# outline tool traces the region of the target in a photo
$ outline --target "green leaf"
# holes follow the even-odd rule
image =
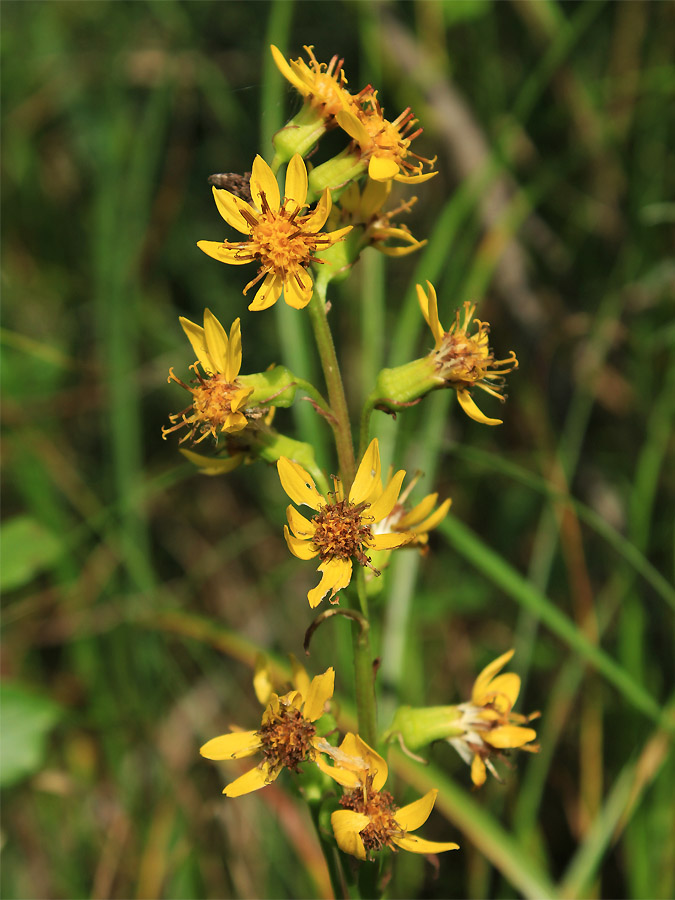
[[[0,686],[0,702],[2,713],[2,752],[0,756],[0,787],[7,787],[32,774],[40,768],[45,754],[46,741],[49,733],[63,715],[63,709],[52,701],[16,683],[2,682]]]
[[[29,582],[39,572],[52,566],[63,551],[63,546],[53,533],[49,531],[36,520],[25,514],[13,518],[4,524],[0,530],[0,540],[2,547],[2,566],[0,570],[0,588],[5,591],[20,587]]]

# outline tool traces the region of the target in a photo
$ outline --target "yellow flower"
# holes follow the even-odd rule
[[[501,424],[503,420],[486,417],[477,407],[471,396],[471,388],[477,387],[496,397],[503,403],[504,375],[518,367],[518,362],[512,350],[508,359],[496,360],[490,349],[488,340],[489,324],[474,318],[475,304],[464,302],[463,318],[457,310],[455,320],[446,333],[439,321],[436,292],[432,284],[427,280],[427,291],[418,283],[417,288],[418,300],[423,314],[432,332],[435,342],[435,349],[430,356],[434,363],[438,380],[457,391],[458,400],[464,411],[469,417],[480,423],[491,425]],[[467,334],[473,321],[477,326],[476,334]]]
[[[321,561],[318,568],[322,575],[320,583],[308,592],[310,607],[315,608],[330,590],[331,601],[337,592],[350,583],[352,572],[352,558],[365,567],[370,565],[368,552],[399,547],[413,539],[412,533],[375,534],[372,527],[390,514],[396,503],[405,474],[403,470],[398,471],[383,490],[381,479],[381,467],[378,440],[374,439],[369,446],[359,467],[348,497],[346,500],[339,480],[335,479],[335,490],[324,497],[317,489],[314,480],[301,466],[282,456],[277,465],[282,487],[295,504],[308,506],[317,512],[311,519],[307,519],[290,504],[287,509],[288,526],[284,526],[284,533],[290,551],[299,559],[308,560],[318,556]]]
[[[334,214],[341,211],[343,220],[355,226],[362,225],[365,229],[358,246],[372,246],[385,255],[396,257],[404,256],[424,246],[428,241],[418,241],[405,226],[392,225],[393,218],[402,212],[408,212],[416,201],[416,196],[399,204],[395,209],[385,212],[383,208],[389,197],[392,187],[392,181],[375,181],[368,177],[362,191],[356,182],[351,182],[341,195],[338,207],[334,207]],[[400,242],[400,246],[390,246],[387,242],[391,240]]]
[[[285,767],[296,773],[303,762],[312,762],[336,780],[341,780],[341,774],[321,758],[321,753],[334,750],[317,732],[316,722],[323,715],[325,704],[333,696],[335,674],[333,667],[309,681],[305,672],[295,669],[297,688],[282,696],[266,690],[266,682],[258,667],[254,681],[256,692],[260,699],[269,695],[258,731],[233,731],[210,740],[200,750],[201,755],[212,760],[223,760],[247,758],[261,751],[263,758],[259,764],[227,785],[223,791],[226,796],[235,797],[257,790],[274,781]]]
[[[343,87],[348,83],[342,67],[345,61],[334,55],[328,64],[318,62],[314,55],[312,46],[303,46],[310,60],[308,65],[301,59],[287,61],[275,45],[270,45],[274,60],[280,72],[298,91],[311,106],[321,113],[327,125],[335,125],[334,116],[351,103],[351,95]]]
[[[323,247],[329,247],[351,230],[350,226],[328,234],[320,231],[329,215],[331,207],[330,192],[325,190],[313,212],[301,216],[301,210],[306,207],[307,189],[307,172],[302,158],[296,154],[288,165],[283,203],[274,173],[261,156],[257,156],[253,164],[250,184],[252,200],[250,204],[226,190],[212,189],[219,212],[226,222],[249,239],[239,242],[198,241],[198,246],[208,255],[226,264],[241,265],[257,260],[260,265],[258,274],[245,288],[243,293],[263,279],[249,309],[257,311],[271,307],[279,298],[283,289],[285,302],[296,309],[304,308],[310,301],[313,291],[313,282],[307,267],[313,262],[322,262],[314,254]]]
[[[510,650],[483,669],[474,683],[470,702],[457,706],[462,717],[452,722],[453,728],[461,728],[465,733],[447,740],[471,767],[471,779],[476,786],[481,786],[486,781],[486,766],[498,780],[500,779],[489,757],[499,755],[501,750],[518,748],[537,753],[539,746],[530,743],[536,739],[536,732],[531,728],[521,726],[537,717],[538,713],[525,716],[511,712],[520,691],[521,679],[514,673],[497,674],[512,657],[514,652]]]
[[[237,379],[241,366],[242,357],[240,320],[236,319],[231,328],[229,337],[220,322],[209,310],[205,308],[203,328],[180,316],[179,320],[197,356],[197,361],[191,366],[197,377],[196,387],[191,387],[175,376],[171,368],[168,380],[176,382],[192,394],[192,404],[181,412],[170,416],[172,426],[161,429],[163,437],[180,428],[186,427],[190,430],[182,437],[181,442],[194,437],[197,432],[201,433],[194,443],[198,443],[211,434],[217,440],[219,432],[235,433],[245,429],[250,417],[260,417],[264,412],[259,409],[244,411],[246,402],[254,389],[243,385]],[[199,364],[207,377],[202,376],[198,368]]]
[[[420,183],[435,176],[435,172],[422,173],[423,165],[432,166],[435,161],[418,156],[409,149],[413,140],[422,132],[421,128],[411,131],[417,123],[409,107],[392,122],[385,119],[375,91],[369,85],[352,98],[350,107],[337,113],[336,118],[339,125],[357,144],[361,160],[367,165],[369,177],[376,181],[394,180],[405,183]]]
[[[406,509],[406,501],[417,481],[419,476],[415,476],[406,488],[388,516],[373,527],[374,534],[401,533],[406,533],[414,535],[408,546],[415,546],[424,547],[428,542],[428,532],[437,527],[446,516],[453,502],[449,497],[437,507],[438,493],[429,494],[411,509]]]
[[[382,789],[387,779],[388,769],[386,762],[356,734],[348,733],[337,750],[332,754],[344,772],[342,783],[347,788],[340,801],[343,808],[332,813],[331,822],[338,846],[344,852],[364,861],[368,853],[388,848],[395,850],[399,848],[417,853],[428,854],[458,849],[457,843],[428,841],[411,834],[427,820],[433,808],[438,791],[433,789],[416,801],[399,809],[391,794]]]

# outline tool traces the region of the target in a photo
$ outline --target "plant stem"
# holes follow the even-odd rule
[[[359,458],[362,458],[369,443],[370,421],[373,410],[378,400],[377,392],[373,391],[368,397],[365,402],[361,414],[359,436]]]
[[[334,419],[331,423],[335,437],[341,481],[347,496],[356,472],[351,426],[343,384],[332,335],[326,314],[325,285],[316,285],[308,309],[324,373],[330,406]],[[363,568],[359,566],[356,576],[358,603],[365,621],[352,624],[356,700],[358,714],[359,734],[370,746],[375,746],[377,739],[377,722],[372,651],[370,645],[370,629],[368,621],[368,609]]]
[[[317,284],[308,307],[310,317],[321,361],[328,392],[328,399],[334,419],[331,423],[335,436],[341,481],[346,495],[351,487],[356,471],[350,421],[343,384],[331,331],[326,315],[325,294],[325,286]]]

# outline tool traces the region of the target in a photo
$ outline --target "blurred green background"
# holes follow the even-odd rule
[[[186,401],[165,379],[170,365],[184,378],[193,359],[177,316],[199,320],[207,304],[226,325],[241,315],[245,372],[261,371],[274,359],[318,380],[303,317],[285,308],[257,315],[246,311],[241,272],[205,258],[195,241],[226,237],[206,180],[211,173],[248,170],[256,152],[271,160],[270,137],[301,104],[270,62],[270,41],[295,59],[311,43],[319,60],[342,56],[352,91],[372,82],[390,119],[410,105],[425,129],[414,149],[437,160],[438,178],[419,187],[409,226],[430,244],[414,257],[387,262],[370,250],[334,296],[331,314],[354,410],[379,369],[425,353],[431,340],[414,301],[414,281],[434,280],[445,327],[463,300],[477,299],[499,357],[514,348],[520,360],[504,410],[481,404],[505,424],[490,430],[461,417],[447,394],[438,394],[396,420],[374,418],[387,460],[425,473],[415,496],[434,490],[453,497],[453,516],[432,537],[430,555],[399,554],[379,606],[383,726],[397,703],[442,704],[464,700],[480,667],[513,645],[524,682],[519,711],[541,710],[541,754],[514,758],[514,770],[472,795],[468,770],[447,744],[431,748],[429,769],[399,758],[390,786],[402,802],[428,783],[443,787],[424,836],[462,844],[435,869],[420,858],[398,854],[391,897],[673,897],[675,832],[672,815],[673,565],[672,551],[674,358],[673,157],[672,3],[508,2],[5,2],[2,6],[2,378],[3,420],[2,895],[7,898],[326,897],[330,889],[310,820],[287,779],[236,802],[219,796],[230,769],[200,759],[199,744],[234,724],[255,728],[259,712],[249,677],[257,648],[302,656],[302,636],[313,617],[303,596],[316,574],[289,555],[281,533],[285,502],[275,471],[260,463],[218,480],[195,474],[159,429]],[[307,663],[312,675],[335,663],[345,698],[350,696],[344,621],[320,629]],[[327,430],[308,406],[276,417],[282,430],[309,429],[330,472]]]

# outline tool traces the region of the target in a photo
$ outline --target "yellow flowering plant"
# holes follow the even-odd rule
[[[272,163],[257,154],[249,177],[231,177],[212,189],[218,212],[240,239],[197,242],[207,256],[231,266],[257,265],[257,274],[243,286],[243,294],[257,287],[248,310],[260,313],[282,299],[299,315],[308,316],[326,384],[319,387],[282,366],[243,376],[240,318],[235,318],[229,332],[208,308],[201,326],[182,316],[180,322],[197,360],[191,365],[197,380],[188,385],[170,371],[169,379],[191,393],[192,404],[172,417],[163,434],[184,430],[181,450],[202,474],[218,476],[255,461],[276,465],[280,501],[287,494],[286,524],[278,523],[292,557],[317,564],[320,580],[305,592],[311,611],[328,599],[307,630],[307,640],[319,625],[345,615],[353,624],[353,679],[358,728],[339,739],[342,704],[332,704],[335,690],[343,691],[350,678],[333,661],[312,678],[293,658],[293,684],[287,691],[276,689],[265,665],[256,665],[253,690],[264,708],[259,726],[245,731],[235,727],[203,744],[201,756],[235,766],[242,760],[256,760],[246,771],[236,770],[222,792],[230,798],[260,790],[288,772],[312,809],[336,895],[381,895],[394,852],[405,850],[428,856],[459,848],[453,840],[431,841],[413,834],[431,815],[438,792],[436,787],[401,807],[384,787],[390,768],[379,750],[396,738],[409,753],[437,740],[449,741],[470,764],[473,783],[479,787],[501,751],[514,748],[536,749],[530,718],[512,712],[521,686],[516,674],[498,674],[513,652],[502,655],[479,675],[469,702],[453,706],[399,709],[386,733],[377,726],[377,665],[371,637],[378,618],[369,609],[369,597],[383,595],[378,612],[386,610],[386,571],[392,555],[411,548],[430,553],[431,534],[447,517],[452,501],[435,491],[410,501],[419,473],[403,489],[406,471],[394,466],[383,472],[380,441],[370,433],[373,411],[403,412],[433,391],[450,388],[469,417],[485,424],[499,424],[479,411],[471,395],[476,387],[503,401],[503,375],[518,366],[515,355],[496,361],[488,344],[488,325],[474,318],[476,304],[466,304],[447,331],[440,324],[436,291],[430,282],[416,288],[421,312],[431,330],[435,346],[423,357],[378,374],[361,410],[359,432],[355,434],[329,315],[328,290],[350,274],[368,246],[394,258],[416,251],[426,244],[392,220],[410,209],[416,197],[405,198],[385,212],[392,193],[434,177],[434,160],[417,155],[410,146],[422,131],[410,109],[388,120],[372,85],[351,94],[342,61],[336,56],[323,65],[306,46],[309,61],[287,60],[274,45],[271,50],[276,67],[303,99],[302,110],[275,136]],[[334,436],[335,454],[331,468],[318,466],[312,443],[303,435],[285,434],[282,410],[306,397]],[[330,160],[306,163],[328,129],[342,135],[347,145]],[[365,894],[358,871],[378,858],[378,875]],[[294,596],[280,598],[292,617],[306,613],[306,605]]]

